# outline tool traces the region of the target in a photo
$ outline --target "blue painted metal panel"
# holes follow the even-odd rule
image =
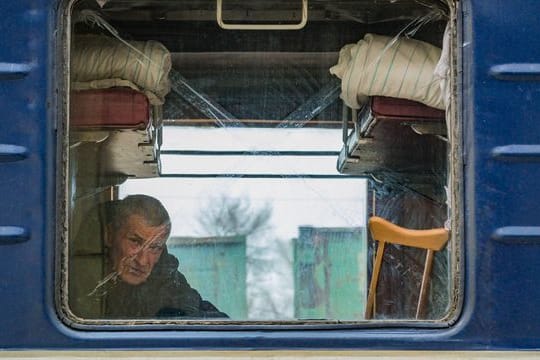
[[[30,236],[26,228],[15,226],[0,226],[0,245],[4,245],[17,243],[21,242],[28,241]]]
[[[29,240],[2,246],[0,253],[2,276],[0,280],[0,327],[9,331],[0,331],[0,349],[43,348],[88,348],[285,349],[320,348],[337,349],[520,349],[540,348],[540,288],[536,279],[540,270],[540,247],[532,242],[514,243],[499,240],[494,234],[502,234],[507,237],[516,229],[528,229],[540,226],[538,201],[540,194],[538,183],[540,168],[536,161],[520,161],[520,154],[511,161],[502,161],[492,155],[509,146],[538,146],[540,139],[538,116],[540,109],[537,69],[540,63],[540,49],[535,42],[540,38],[540,25],[536,17],[540,6],[537,0],[463,0],[463,111],[465,155],[465,297],[462,317],[448,329],[378,329],[290,330],[286,331],[263,329],[248,331],[244,325],[229,331],[200,327],[182,331],[82,331],[71,329],[59,321],[54,307],[55,185],[54,108],[53,86],[55,81],[52,65],[57,4],[51,0],[5,0],[0,2],[2,45],[0,49],[0,94],[2,113],[0,143],[25,147],[24,160],[0,162],[0,189],[3,209],[0,213],[0,226],[23,229]]]
[[[22,146],[6,144],[0,144],[0,162],[10,162],[22,160],[26,158],[28,152],[26,148]]]
[[[537,100],[540,89],[534,70],[540,62],[540,48],[534,45],[540,35],[540,26],[534,14],[539,7],[538,1],[472,1],[470,15],[471,27],[467,36],[471,41],[464,50],[465,70],[470,69],[471,73],[465,75],[464,87],[471,90],[470,97],[464,97],[465,112],[464,121],[468,132],[464,135],[467,151],[465,204],[467,208],[466,226],[468,239],[466,249],[468,281],[465,302],[466,312],[470,317],[463,338],[483,338],[484,343],[503,348],[536,347],[540,345],[534,338],[540,335],[540,313],[537,299],[540,299],[540,287],[534,285],[536,275],[540,270],[540,247],[532,242],[504,242],[492,235],[513,227],[534,227],[540,224],[538,201],[540,194],[537,179],[540,174],[540,165],[534,159],[534,150],[540,143],[538,116],[540,112],[540,104]]]
[[[50,16],[51,4],[45,1],[22,0],[18,1],[1,1],[0,6],[3,18],[0,24],[1,43],[0,50],[0,99],[1,117],[0,144],[4,144],[0,166],[0,189],[2,209],[0,213],[0,225],[11,232],[11,243],[1,247],[0,258],[2,273],[0,284],[0,316],[1,328],[10,330],[0,332],[0,347],[27,347],[44,340],[37,340],[44,334],[49,334],[46,339],[59,338],[58,333],[47,319],[51,297],[45,296],[52,291],[50,279],[45,276],[50,273],[51,253],[46,246],[52,245],[53,238],[50,231],[55,225],[52,209],[54,202],[54,185],[52,176],[55,154],[52,146],[53,132],[52,122],[48,111],[50,98],[50,66],[52,35]]]

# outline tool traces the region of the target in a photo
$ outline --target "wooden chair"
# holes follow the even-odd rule
[[[413,230],[400,227],[380,217],[373,216],[369,220],[369,228],[373,238],[378,244],[374,266],[370,284],[365,314],[365,319],[371,319],[374,315],[374,303],[378,280],[386,243],[390,243],[419,248],[426,249],[427,253],[424,268],[416,313],[416,319],[419,319],[423,314],[425,306],[430,275],[433,262],[434,252],[442,249],[447,242],[449,237],[449,231],[443,228],[430,229],[426,230]]]

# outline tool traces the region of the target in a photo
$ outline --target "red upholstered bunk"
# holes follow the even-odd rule
[[[371,100],[371,111],[374,116],[380,118],[412,119],[417,120],[426,119],[443,121],[445,118],[445,111],[430,107],[418,102],[405,99],[379,96],[374,96]]]
[[[382,120],[391,120],[417,122],[424,122],[439,123],[443,124],[445,119],[445,111],[430,107],[418,102],[405,99],[379,96],[373,96],[361,111],[358,119],[360,130],[362,136],[368,136],[375,125]]]
[[[147,129],[150,119],[150,105],[147,97],[142,93],[130,88],[118,87],[116,88],[98,89],[75,91],[72,92],[70,100],[70,125],[75,128],[82,129],[118,128],[123,129]]]
[[[151,105],[146,94],[127,87],[116,87],[101,89],[79,90],[71,91],[70,104],[70,140],[73,145],[73,156],[92,161],[99,164],[97,169],[91,170],[103,176],[111,175],[143,178],[159,176],[160,169],[159,150],[159,141],[161,128],[152,123],[152,116]],[[90,177],[96,175],[86,173],[84,168],[79,168],[79,177]]]

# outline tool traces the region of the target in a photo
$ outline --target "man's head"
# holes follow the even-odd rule
[[[109,259],[114,270],[118,273],[121,280],[131,285],[139,285],[145,282],[157,263],[162,253],[171,228],[170,218],[166,210],[158,200],[147,195],[131,195],[122,200],[113,202],[108,210],[108,223],[105,240],[105,244],[109,249]]]

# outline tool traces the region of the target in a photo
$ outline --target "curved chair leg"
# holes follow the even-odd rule
[[[416,319],[420,319],[424,314],[423,314],[425,307],[428,291],[431,269],[432,271],[432,267],[434,255],[434,250],[427,250],[426,258],[425,262],[424,269],[420,291],[416,314]]]
[[[378,280],[385,248],[385,241],[380,241],[378,245],[375,262],[369,288],[368,296],[365,313],[365,319],[370,319],[375,315],[373,310]]]

